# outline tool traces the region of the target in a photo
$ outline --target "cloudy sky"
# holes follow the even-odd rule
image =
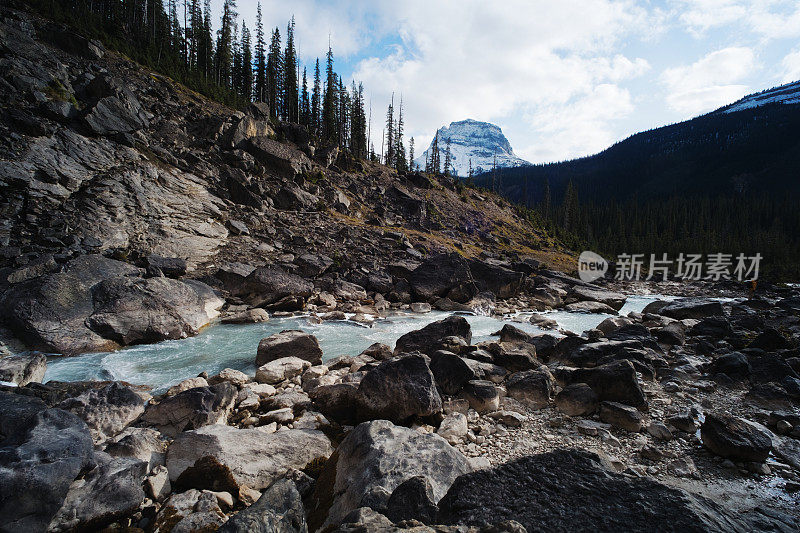
[[[363,81],[373,109],[373,142],[379,146],[383,118],[391,94],[403,97],[407,135],[416,137],[418,155],[438,127],[467,117],[499,124],[519,156],[536,163],[561,160],[592,154],[634,133],[696,116],[731,102],[747,94],[800,78],[800,0],[674,0],[658,1],[608,0],[326,0],[262,0],[265,26],[279,26],[284,38],[287,20],[294,14],[300,59],[313,69],[315,57],[324,58],[330,36],[338,72],[347,80]],[[237,0],[240,15],[252,29],[255,21],[256,0]],[[212,6],[218,14],[223,0],[212,0]]]

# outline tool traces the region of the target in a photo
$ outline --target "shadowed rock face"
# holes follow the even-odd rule
[[[44,531],[51,520],[63,503],[71,484],[81,470],[90,464],[94,456],[92,439],[86,424],[76,416],[60,409],[50,409],[39,399],[0,391],[0,513],[3,531]]]
[[[199,281],[181,281],[164,278],[138,278],[139,270],[131,265],[97,255],[79,256],[68,262],[60,272],[45,275],[11,286],[0,298],[0,311],[14,332],[31,346],[45,351],[72,355],[84,352],[109,350],[117,346],[187,337],[196,333],[218,315],[218,309],[225,303],[209,287]]]
[[[663,485],[648,479],[632,478],[607,471],[603,468],[597,455],[577,450],[559,450],[554,452],[522,458],[490,470],[482,470],[459,477],[439,503],[438,523],[453,524],[485,525],[511,519],[518,521],[529,531],[568,531],[576,530],[649,532],[660,529],[675,531],[727,531],[744,529],[744,525],[709,501]]]

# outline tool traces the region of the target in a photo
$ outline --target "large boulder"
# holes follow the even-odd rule
[[[459,303],[465,303],[477,294],[478,290],[475,284],[467,261],[457,254],[440,254],[432,257],[421,264],[408,276],[408,280],[415,295],[421,300],[432,301],[440,297],[447,297]]]
[[[104,280],[121,276],[138,275],[139,270],[130,265],[97,255],[86,255],[71,260],[60,273],[49,274],[13,285],[0,296],[0,313],[17,337],[33,348],[49,353],[60,353],[66,355],[74,355],[89,351],[103,351],[117,347],[116,343],[99,335],[86,326],[85,321],[94,311],[91,288]]]
[[[288,357],[295,357],[309,362],[313,365],[321,364],[323,354],[316,337],[299,330],[284,330],[261,340],[258,347],[256,363],[259,367],[273,361]]]
[[[308,529],[305,518],[305,514],[301,497],[294,482],[284,478],[276,481],[265,491],[257,501],[246,509],[236,514],[217,531],[220,533],[307,533]]]
[[[551,373],[544,367],[539,370],[531,370],[515,373],[507,380],[506,387],[508,396],[515,399],[528,406],[535,409],[540,409],[548,406],[554,392],[555,381]]]
[[[593,368],[579,369],[556,369],[556,375],[565,386],[575,383],[586,383],[594,390],[600,401],[613,401],[636,407],[642,410],[647,410],[647,402],[633,366],[629,360],[620,360]]]
[[[563,388],[555,397],[555,405],[560,411],[569,416],[585,416],[590,415],[598,410],[599,404],[597,395],[592,388],[584,383],[574,383]]]
[[[443,341],[446,337],[455,336],[464,340],[466,344],[470,344],[472,337],[470,325],[464,317],[456,316],[451,316],[441,320],[433,322],[422,328],[402,335],[396,342],[394,354],[417,351],[429,355],[444,347]]]
[[[137,510],[145,498],[143,482],[148,470],[148,463],[137,459],[124,457],[114,458],[98,453],[100,457],[97,466],[80,479],[72,484],[63,505],[50,524],[48,531],[54,532],[99,530],[117,520],[133,513]]]
[[[623,294],[596,288],[578,285],[571,288],[567,295],[565,302],[570,303],[577,301],[579,302],[586,301],[598,302],[606,305],[618,312],[623,307],[627,297]]]
[[[138,418],[144,412],[146,399],[149,395],[143,396],[121,382],[112,382],[100,388],[90,388],[79,395],[62,401],[58,407],[76,414],[86,422],[96,443],[105,441],[117,435]]]
[[[471,470],[467,459],[438,435],[421,433],[415,430],[394,425],[385,419],[360,424],[346,437],[326,465],[314,489],[309,508],[309,526],[313,531],[323,526],[334,526],[340,524],[347,514],[369,503],[373,506],[385,507],[392,492],[402,483],[415,476],[424,476],[430,482],[434,501],[438,501],[457,477]]]
[[[129,133],[146,127],[150,124],[147,115],[138,100],[128,91],[123,97],[109,96],[97,101],[84,117],[84,122],[93,132],[99,135],[109,135],[121,133]]]
[[[424,417],[440,412],[442,408],[442,401],[436,387],[436,382],[424,356],[418,353],[399,355],[383,362],[366,374],[360,382],[357,396],[359,415],[363,420],[384,419],[403,424],[414,417]]]
[[[81,471],[92,463],[94,456],[92,439],[86,424],[73,414],[59,409],[49,408],[37,398],[4,392],[0,392],[0,513],[3,531],[44,531],[63,503],[73,481]]]
[[[313,401],[316,410],[329,417],[341,423],[353,424],[357,417],[356,411],[358,403],[358,384],[346,382],[319,386],[310,391],[310,396]]]
[[[724,316],[724,309],[719,301],[695,298],[689,298],[673,301],[656,312],[660,314],[677,320],[690,319],[700,319],[711,316]]]
[[[302,374],[305,370],[312,366],[309,361],[292,356],[273,360],[261,366],[257,370],[255,378],[257,383],[276,384],[284,380],[291,379]]]
[[[768,432],[743,419],[725,414],[719,413],[707,413],[700,429],[702,442],[709,449],[716,454],[736,461],[755,462],[763,462],[768,456],[772,448],[772,439]]]
[[[289,297],[307,298],[311,294],[314,287],[312,283],[294,274],[288,273],[277,267],[264,267],[254,269],[246,278],[241,286],[237,288],[234,292],[242,297],[252,305],[259,307],[275,303],[284,298]]]
[[[454,395],[458,393],[469,380],[476,379],[475,373],[465,361],[457,355],[451,352],[441,350],[435,352],[431,355],[430,368],[433,374],[439,389],[442,393],[449,395]]]
[[[224,304],[224,300],[216,295],[208,286],[196,281],[189,283],[162,277],[144,279],[128,278],[117,278],[104,281],[93,288],[94,313],[85,321],[93,331],[122,345],[157,342],[168,339],[178,339],[196,335],[200,329],[219,315],[219,310]]]
[[[290,469],[302,469],[314,461],[328,458],[333,452],[330,440],[319,430],[294,429],[271,433],[256,429],[240,429],[223,425],[211,425],[192,431],[181,433],[168,448],[166,459],[170,480],[174,481],[200,458],[208,455],[229,468],[237,483],[259,490],[265,489]]]
[[[275,133],[267,120],[260,120],[254,116],[245,115],[238,120],[235,125],[232,125],[226,133],[222,142],[223,146],[229,149],[246,148],[249,140],[255,137],[269,137],[274,135]]]
[[[508,264],[495,260],[483,260],[473,259],[468,262],[471,274],[480,291],[488,290],[500,298],[510,298],[516,296],[519,292],[522,286],[524,279],[524,274],[510,269]]]
[[[0,358],[0,381],[9,383],[13,383],[21,387],[33,382],[41,383],[44,377],[46,370],[46,358],[43,354],[36,352],[31,353],[15,355]]]
[[[749,530],[733,516],[711,501],[678,489],[671,488],[645,477],[640,478],[618,474],[604,469],[598,455],[576,450],[557,450],[549,453],[525,457],[494,468],[477,471],[458,478],[439,502],[438,524],[485,526],[507,520],[515,520],[529,531],[569,531],[582,524],[588,529],[608,531],[632,531],[648,533],[668,523],[668,530],[697,532],[706,531],[730,531]]]
[[[183,431],[209,425],[226,423],[228,416],[233,408],[238,394],[236,387],[226,382],[211,386],[190,388],[173,396],[162,399],[159,403],[148,406],[142,417],[142,422],[148,425],[155,426],[163,433],[170,436],[174,436]]]
[[[313,164],[306,155],[291,145],[281,143],[264,136],[251,138],[246,144],[245,149],[258,161],[272,172],[291,179],[296,175],[312,168]]]

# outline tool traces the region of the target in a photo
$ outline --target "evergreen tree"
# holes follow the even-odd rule
[[[283,70],[284,74],[283,83],[283,116],[286,121],[295,123],[299,122],[298,111],[299,111],[298,100],[298,88],[297,59],[294,41],[294,35],[295,21],[293,16],[291,21],[287,26],[287,39],[283,63]]]
[[[235,22],[237,14],[235,10],[236,6],[235,0],[224,0],[220,28],[218,31],[218,35],[215,58],[215,76],[217,84],[228,88],[232,88],[234,49],[234,42]]]
[[[415,144],[414,138],[413,135],[410,139],[409,144],[409,166],[412,171],[415,170],[414,156]]]
[[[395,151],[395,156],[396,160],[395,167],[398,172],[400,172],[408,170],[408,163],[406,159],[406,153],[403,141],[403,131],[404,127],[403,116],[403,108],[402,95],[399,108],[398,117],[395,132],[395,142],[396,146]]]
[[[386,120],[385,135],[386,148],[384,164],[390,167],[394,166],[396,161],[395,158],[395,151],[396,149],[394,127],[395,129],[394,114],[394,108],[393,101],[394,93],[387,110]]]
[[[320,136],[321,116],[321,84],[319,60],[317,57],[315,68],[313,87],[311,99],[311,121],[310,121],[312,132],[316,135]]]
[[[307,77],[307,71],[305,67],[303,68],[302,87],[300,101],[300,123],[305,126],[310,126],[311,122],[311,111],[308,88]]]
[[[262,102],[267,101],[266,43],[265,45],[262,11],[260,3],[259,1],[257,7],[256,30],[255,57],[255,87],[254,100]]]
[[[272,119],[279,119],[282,89],[282,66],[281,41],[279,29],[275,28],[273,32],[269,48],[267,62],[267,99],[270,109]]]
[[[243,21],[242,26],[241,57],[242,57],[241,65],[240,86],[240,95],[243,102],[248,103],[251,101],[253,88],[253,61],[251,45],[251,35],[245,23]]]
[[[338,132],[338,126],[336,122],[336,117],[338,105],[337,99],[338,89],[338,84],[337,77],[334,71],[334,62],[332,50],[329,45],[326,66],[326,81],[322,109],[322,135],[324,140],[333,141],[337,141],[336,136]]]
[[[429,172],[433,174],[438,176],[441,172],[440,154],[439,147],[438,130],[436,133],[430,149],[430,168]]]

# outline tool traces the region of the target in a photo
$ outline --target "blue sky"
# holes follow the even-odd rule
[[[373,106],[372,140],[379,149],[383,119],[392,91],[404,101],[406,134],[416,138],[417,155],[426,147],[437,127],[469,117],[499,124],[519,156],[537,163],[590,155],[634,133],[697,116],[757,91],[800,78],[800,0],[674,0],[653,2],[625,0],[507,0],[499,1],[375,0],[365,1],[263,0],[262,7],[266,27],[280,26],[283,38],[288,18],[295,15],[300,59],[312,68],[316,56],[323,60],[330,35],[338,72],[347,80],[362,81]],[[238,11],[250,29],[255,25],[256,0],[238,0]],[[212,0],[212,7],[218,14],[223,0]]]

